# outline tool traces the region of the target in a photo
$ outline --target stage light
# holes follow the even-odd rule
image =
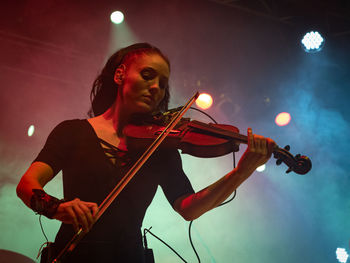
[[[30,138],[34,133],[35,130],[34,125],[30,125],[30,127],[28,129],[27,133]]]
[[[266,169],[266,165],[264,164],[262,165],[255,169],[257,170],[255,171],[262,172]]]
[[[307,33],[306,33],[301,41],[302,44],[305,51],[309,53],[314,53],[319,51],[323,48],[325,40],[324,39],[319,32],[315,31],[311,31]]]
[[[275,119],[275,123],[279,126],[283,126],[288,125],[291,119],[291,117],[289,113],[285,112],[282,112],[278,114]]]
[[[201,93],[197,99],[196,101],[196,105],[200,108],[205,110],[206,109],[210,108],[213,102],[213,100],[211,96],[209,94],[205,93]]]
[[[123,22],[124,21],[124,17],[123,13],[119,11],[116,11],[112,13],[110,17],[111,21],[115,24],[119,24]]]
[[[337,248],[336,253],[337,258],[339,262],[344,263],[346,263],[349,256],[345,249],[343,248]]]

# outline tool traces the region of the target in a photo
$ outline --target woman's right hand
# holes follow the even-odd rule
[[[81,226],[84,231],[89,231],[91,228],[95,220],[94,218],[98,211],[98,207],[96,203],[82,201],[77,198],[72,201],[61,203],[58,208],[53,218],[54,218],[68,224],[72,224],[75,230],[78,231]],[[48,164],[41,162],[34,162],[28,169],[22,177],[16,189],[18,195],[29,208],[31,208],[30,200],[33,194],[32,189],[42,189],[54,176],[52,168]]]
[[[98,211],[98,207],[96,203],[90,202],[86,202],[82,201],[78,198],[75,198],[74,200],[66,202],[60,204],[54,217],[54,218],[63,222],[67,224],[72,224],[76,232],[77,232],[81,226],[84,232],[88,232],[91,228],[95,221],[95,217]]]

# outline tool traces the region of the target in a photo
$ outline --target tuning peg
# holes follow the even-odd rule
[[[282,159],[277,159],[276,161],[276,165],[280,165],[282,163]]]
[[[289,167],[287,171],[285,172],[288,173],[289,173],[293,170]]]
[[[287,145],[283,148],[288,151],[290,150],[290,146],[288,145]]]

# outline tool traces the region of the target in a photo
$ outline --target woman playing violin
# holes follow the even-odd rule
[[[220,204],[261,165],[269,159],[275,145],[273,140],[254,134],[248,128],[248,146],[235,169],[196,194],[183,171],[180,156],[176,149],[159,150],[155,152],[100,219],[94,225],[94,217],[98,211],[98,206],[136,159],[139,153],[128,151],[123,128],[134,119],[167,109],[169,98],[169,89],[170,63],[160,50],[146,43],[138,43],[122,49],[111,56],[100,74],[94,82],[91,94],[92,101],[91,118],[82,120],[67,120],[56,126],[49,136],[42,150],[21,179],[17,187],[17,193],[26,205],[38,213],[62,222],[53,247],[56,254],[61,250],[80,227],[88,233],[64,262],[144,262],[143,249],[140,228],[147,208],[150,204],[159,184],[173,208],[186,220],[193,220]],[[64,200],[59,200],[45,193],[43,188],[61,169],[63,174]]]

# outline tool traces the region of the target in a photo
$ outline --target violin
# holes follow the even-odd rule
[[[209,123],[209,124],[187,118],[182,118],[174,128],[169,133],[159,148],[173,148],[180,149],[183,153],[198,157],[207,158],[222,156],[232,152],[237,152],[241,143],[248,144],[247,136],[240,134],[237,127],[230,125]],[[127,145],[129,150],[145,149],[162,133],[175,112],[171,110],[164,114],[158,114],[149,119],[144,120],[127,125],[124,129]],[[310,159],[306,156],[298,154],[294,156],[289,152],[290,146],[288,145],[283,148],[276,146],[273,152],[273,156],[277,159],[276,164],[280,165],[283,161],[288,167],[286,174],[292,171],[298,174],[306,174],[311,170],[312,164]]]

